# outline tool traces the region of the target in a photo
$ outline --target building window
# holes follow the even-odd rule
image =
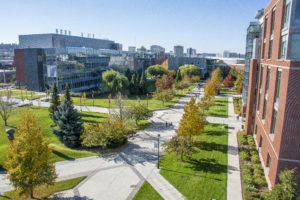
[[[295,15],[295,19],[300,19],[300,0],[297,0],[296,3],[296,8]]]
[[[258,128],[256,124],[255,129],[255,130],[254,134],[257,135],[257,130]]]
[[[267,25],[268,21],[268,16],[266,16],[264,22],[264,38],[266,38]]]
[[[275,9],[274,8],[272,12],[271,25],[271,34],[272,36],[274,32],[275,18],[276,15],[275,14]]]
[[[266,167],[270,167],[271,162],[271,158],[269,153],[268,153],[266,165]]]
[[[265,120],[266,114],[267,101],[268,100],[264,99],[264,103],[263,107],[264,105],[263,110],[262,119]]]
[[[263,74],[264,70],[262,65],[261,67],[260,78],[260,91],[262,88],[262,84]]]
[[[278,71],[277,76],[276,90],[275,101],[276,104],[279,104],[279,99],[280,91],[281,83],[282,71]]]
[[[270,68],[267,68],[267,77],[265,91],[265,98],[269,97],[268,96],[269,87],[270,77]]]
[[[275,108],[273,112],[272,122],[271,129],[271,133],[275,134],[276,130],[277,118],[277,111]]]
[[[261,135],[260,135],[259,148],[263,147],[262,146],[263,139]]]
[[[287,0],[286,3],[284,10],[283,26],[283,28],[286,28],[288,26],[290,11],[290,2],[291,1]]]
[[[263,45],[262,49],[263,47],[261,55],[263,59],[265,56],[265,50],[266,42],[264,40]]]
[[[287,35],[283,35],[281,38],[281,42],[280,53],[280,57],[281,59],[285,59],[286,58],[287,44]]]
[[[272,58],[272,53],[273,43],[273,39],[271,39],[269,45],[269,53],[268,58]]]

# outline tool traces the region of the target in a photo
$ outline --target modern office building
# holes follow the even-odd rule
[[[44,91],[48,89],[56,82],[59,90],[62,90],[67,83],[73,92],[77,92],[100,88],[101,86],[101,72],[108,69],[110,57],[104,54],[106,53],[111,54],[119,53],[122,45],[109,40],[73,36],[69,35],[55,34],[44,34],[22,35],[19,36],[19,49],[15,49],[15,55],[14,60],[16,68],[16,74],[17,84],[26,86],[28,90],[40,91]]]
[[[300,0],[271,0],[269,4],[264,10],[260,62],[256,59],[251,60],[250,66],[248,92],[245,127],[246,132],[254,135],[257,146],[270,188],[278,181],[278,176],[280,171],[286,168],[291,169],[296,169],[298,185],[300,187],[300,139],[299,135],[300,131],[300,51]],[[254,127],[253,133],[251,130],[252,123]],[[257,84],[257,91],[255,94],[255,87]],[[258,101],[255,106],[253,101]],[[252,115],[255,116],[252,122]]]
[[[177,57],[183,57],[184,55],[183,51],[184,53],[184,47],[179,45],[176,46],[174,46],[174,56]]]
[[[197,56],[196,49],[191,48],[187,48],[187,57],[196,57]]]
[[[150,49],[150,53],[151,52],[155,54],[161,54],[165,53],[165,48],[162,47],[158,45],[151,45]]]
[[[249,77],[250,65],[251,59],[260,57],[258,56],[256,52],[258,52],[260,43],[261,34],[261,30],[262,18],[264,10],[262,9],[263,10],[259,10],[256,16],[257,21],[253,22],[250,22],[250,24],[247,29],[246,42],[245,60],[244,77],[243,85],[242,102],[244,110],[245,110],[247,104],[248,90],[248,83]]]

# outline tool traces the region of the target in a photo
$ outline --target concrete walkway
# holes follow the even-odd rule
[[[239,156],[238,151],[237,134],[236,134],[241,128],[242,123],[241,119],[237,120],[236,118],[236,114],[234,114],[233,98],[229,96],[228,101],[228,134],[228,166],[227,187],[227,199],[230,200],[232,199],[237,200],[242,200],[242,195],[241,184],[240,173]]]
[[[81,176],[88,176],[85,180],[73,189],[56,194],[52,199],[110,199],[132,199],[138,191],[146,179],[164,199],[177,200],[184,199],[183,195],[160,175],[159,171],[156,167],[157,161],[157,144],[158,134],[160,134],[160,143],[170,140],[174,136],[183,112],[184,105],[189,101],[191,95],[187,95],[179,100],[179,102],[169,109],[155,111],[153,117],[150,119],[152,123],[148,128],[143,131],[138,132],[134,137],[129,139],[128,145],[119,153],[108,154],[103,156],[98,156],[73,160],[60,162],[56,163],[56,171],[58,175],[57,181],[64,180]],[[6,178],[4,172],[0,176],[0,193],[13,189]],[[37,102],[42,106],[46,106],[46,102]],[[160,148],[160,157],[163,152],[163,148]],[[166,122],[173,125],[166,126]],[[35,101],[32,102],[35,106]]]

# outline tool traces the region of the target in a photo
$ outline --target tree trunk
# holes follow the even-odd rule
[[[31,199],[34,199],[33,190],[34,189],[30,189],[31,191],[30,190],[30,195]]]
[[[4,119],[5,126],[7,126],[7,119]]]

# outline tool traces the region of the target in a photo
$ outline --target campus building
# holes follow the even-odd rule
[[[300,139],[299,135],[300,131],[300,42],[300,0],[271,0],[269,4],[264,11],[260,59],[253,59],[250,64],[248,92],[245,127],[245,131],[249,134],[253,134],[256,142],[269,186],[272,187],[278,180],[278,176],[280,171],[286,168],[291,169],[296,169],[298,185],[300,187]],[[254,127],[252,132],[251,126]]]
[[[183,57],[184,55],[184,47],[179,45],[175,46],[174,47],[174,56],[177,57]]]
[[[104,54],[104,52],[114,53],[120,51],[121,45],[113,41],[59,34],[49,34],[44,34],[22,35],[19,36],[19,49],[15,49],[15,54],[14,61],[16,68],[16,77],[18,85],[25,85],[28,90],[39,91],[44,91],[48,89],[56,82],[59,90],[62,90],[67,83],[72,92],[77,92],[101,88],[101,76],[103,71],[108,69],[110,57]]]

